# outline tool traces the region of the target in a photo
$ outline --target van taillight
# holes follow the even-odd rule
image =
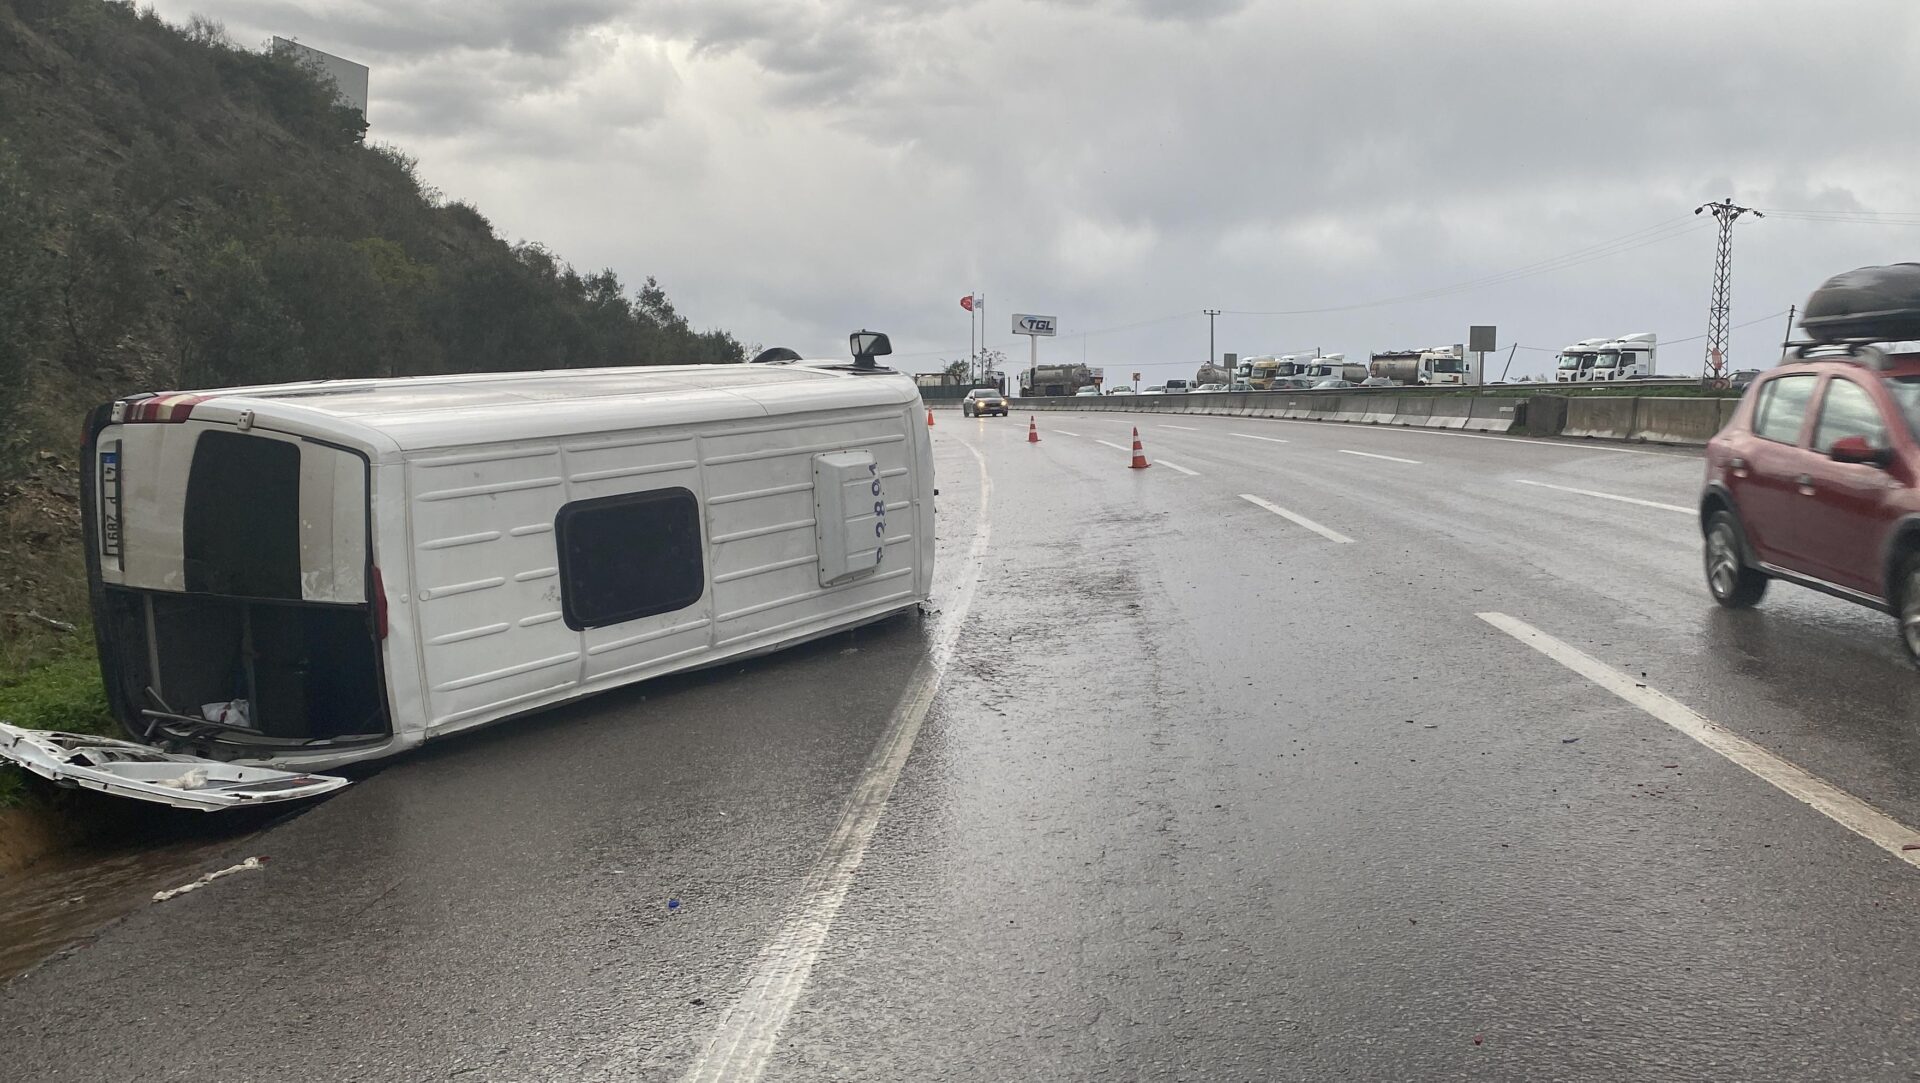
[[[206,400],[208,396],[176,393],[160,395],[124,403],[121,420],[128,423],[180,423],[189,420],[194,406]]]
[[[371,599],[377,640],[383,641],[388,637],[389,625],[388,604],[381,570],[375,565],[372,569],[372,584]]]

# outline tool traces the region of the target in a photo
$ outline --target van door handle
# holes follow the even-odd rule
[[[1746,478],[1749,466],[1748,462],[1744,457],[1734,456],[1728,460],[1728,467],[1736,477]]]
[[[1802,495],[1814,495],[1815,491],[1811,475],[1803,474],[1794,479]]]

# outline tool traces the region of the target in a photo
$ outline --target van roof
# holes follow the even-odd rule
[[[253,412],[255,424],[326,433],[409,449],[638,428],[851,407],[901,405],[918,401],[918,390],[911,377],[886,370],[856,372],[843,360],[787,363],[625,367],[321,381],[172,393],[162,398],[191,403],[191,417],[210,421],[236,421],[244,410]]]

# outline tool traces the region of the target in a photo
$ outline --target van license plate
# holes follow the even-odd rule
[[[99,454],[99,484],[101,507],[101,552],[103,556],[118,559],[122,553],[120,485],[120,442],[114,441]]]

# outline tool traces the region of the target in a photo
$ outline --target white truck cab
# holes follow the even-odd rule
[[[1600,347],[1592,371],[1592,381],[1606,381],[1648,377],[1655,374],[1655,361],[1656,335],[1652,333],[1632,333],[1606,343]]]

